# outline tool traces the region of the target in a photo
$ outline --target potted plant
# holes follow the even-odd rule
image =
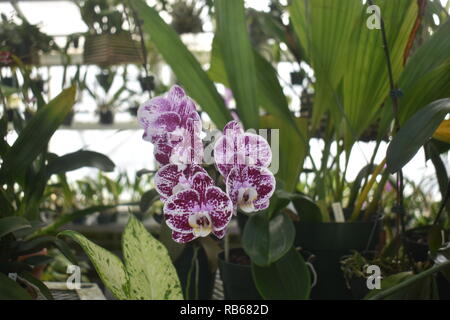
[[[19,14],[18,17],[21,21],[21,24],[17,24],[10,19],[5,14],[1,14],[0,35],[0,51],[6,51],[20,59],[24,64],[39,64],[39,59],[38,54],[43,52],[48,53],[53,50],[59,50],[53,38],[41,32],[38,26],[30,24],[25,18],[24,16]],[[10,59],[10,65],[15,65],[14,61]]]
[[[200,15],[204,7],[204,4],[200,6],[198,5],[199,1],[195,2],[191,0],[187,1],[177,0],[170,5],[170,9],[169,11],[172,17],[172,26],[178,34],[191,33],[199,33],[203,31],[203,23],[200,17]]]
[[[126,21],[124,12],[119,10],[117,6],[118,2],[103,0],[87,0],[77,2],[83,20],[89,29],[85,37],[84,51],[83,54],[85,63],[90,64],[95,64],[104,67],[116,64],[129,63],[143,63],[143,59],[139,42],[133,40],[129,31],[123,29],[123,26]]]

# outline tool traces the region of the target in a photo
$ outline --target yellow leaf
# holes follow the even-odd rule
[[[433,136],[435,139],[448,143],[450,143],[450,118],[449,120],[445,120],[443,121],[435,132]]]

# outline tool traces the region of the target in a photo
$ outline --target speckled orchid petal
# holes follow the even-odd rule
[[[231,219],[233,215],[233,205],[228,195],[219,188],[214,186],[212,186],[207,188],[205,195],[205,207],[208,208],[209,214],[212,221],[214,231],[218,231],[223,230],[227,226]]]
[[[156,160],[159,164],[165,166],[163,165],[169,164],[170,160],[170,156],[172,152],[173,148],[172,146],[166,143],[156,143],[154,149],[154,155]]]
[[[166,223],[172,230],[180,232],[191,232],[192,228],[189,223],[189,216],[199,211],[200,205],[199,198],[199,193],[192,189],[187,189],[189,190],[184,190],[177,193],[168,198],[165,202],[163,210]]]
[[[231,169],[237,166],[246,165],[246,166],[253,165],[264,167],[266,167],[270,164],[272,157],[270,146],[264,138],[258,135],[250,133],[244,133],[241,125],[237,121],[232,121],[225,126],[224,131],[225,134],[218,139],[214,147],[214,158],[217,168],[223,177],[227,177]]]
[[[173,85],[175,86],[172,86],[168,93],[167,98],[175,105],[179,104],[184,97],[186,97],[186,93],[185,93],[184,89],[177,85]]]
[[[226,190],[235,208],[238,208],[247,213],[259,211],[267,208],[269,201],[275,190],[276,182],[274,176],[266,167],[247,166],[242,168],[233,168],[228,175],[226,182]]]
[[[245,156],[245,160],[247,165],[254,165],[258,166],[267,167],[270,163],[272,159],[272,154],[270,146],[266,140],[262,137],[258,135],[250,133],[245,133],[239,141],[239,145],[244,147]]]
[[[229,122],[225,125],[225,126],[223,130],[224,134],[227,135],[233,136],[236,134],[242,134],[244,133],[243,126],[238,121],[234,120]]]
[[[188,233],[182,233],[174,231],[172,233],[172,238],[175,242],[180,243],[186,243],[191,241],[197,238],[192,232]]]
[[[192,181],[192,188],[198,192],[200,196],[200,202],[202,205],[205,204],[206,199],[205,198],[206,191],[208,187],[214,186],[214,182],[210,176],[205,172],[198,172],[193,176]]]
[[[166,112],[157,115],[151,120],[148,128],[147,129],[147,133],[150,135],[159,135],[175,131],[180,124],[180,116],[175,112]]]
[[[155,176],[154,180],[155,184],[155,188],[162,197],[162,201],[168,198],[174,194],[192,187],[192,179],[196,173],[202,173],[206,174],[206,172],[201,166],[195,165],[190,165],[182,166],[174,164],[167,164],[158,170]]]
[[[171,111],[172,105],[171,101],[163,97],[159,96],[149,100],[144,103],[138,108],[137,115],[138,121],[142,128],[146,129],[149,125],[151,120],[158,114]]]
[[[226,232],[226,228],[224,228],[224,229],[216,231],[213,230],[213,234],[218,238],[221,239],[225,236]]]

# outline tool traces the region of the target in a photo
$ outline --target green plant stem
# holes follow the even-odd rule
[[[225,261],[228,262],[229,262],[230,247],[229,246],[229,233],[227,232],[224,239],[224,245]]]
[[[435,265],[431,268],[411,277],[404,281],[394,286],[380,292],[369,299],[370,300],[380,300],[400,291],[401,290],[408,287],[413,284],[447,267],[450,267],[450,261],[447,261],[439,265]]]
[[[197,268],[197,262],[196,264],[199,247],[194,242],[193,247],[194,245],[193,252],[194,250],[193,255],[191,262],[191,265],[189,270],[187,278],[185,295],[185,299],[188,300],[190,299],[190,292],[192,273],[194,268]]]

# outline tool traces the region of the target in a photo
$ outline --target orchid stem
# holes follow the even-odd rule
[[[225,260],[227,262],[229,262],[229,250],[230,252],[229,243],[229,235],[227,232],[224,239],[224,244]]]

